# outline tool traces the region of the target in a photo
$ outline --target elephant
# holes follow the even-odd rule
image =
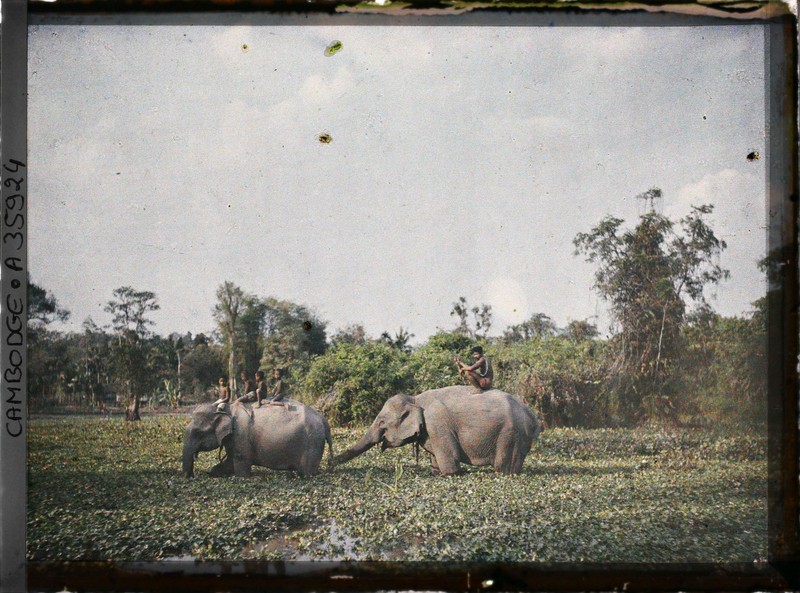
[[[416,396],[400,394],[388,399],[368,430],[355,444],[334,458],[336,464],[345,463],[380,443],[383,450],[416,443],[432,455],[432,472],[438,475],[451,475],[461,473],[460,462],[476,466],[492,465],[497,472],[505,474],[519,474],[533,442],[542,431],[541,422],[527,406],[510,394],[497,390],[481,392],[470,386],[452,386],[426,391]]]
[[[199,452],[225,447],[227,457],[211,469],[210,474],[216,477],[233,475],[244,477],[251,475],[251,466],[255,465],[279,470],[294,470],[303,477],[318,474],[326,443],[329,448],[329,457],[332,462],[333,451],[330,427],[328,421],[312,408],[292,400],[285,400],[279,403],[266,404],[258,408],[241,402],[219,406],[212,404],[201,404],[196,407],[185,430],[182,460],[183,473],[190,478],[194,473],[194,460]]]

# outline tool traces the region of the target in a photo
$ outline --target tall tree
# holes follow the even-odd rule
[[[194,339],[194,343],[182,357],[181,379],[183,392],[193,394],[194,401],[203,401],[206,392],[216,384],[219,376],[225,372],[227,357],[222,347],[216,344],[211,343],[201,334]]]
[[[412,348],[409,343],[414,334],[411,334],[407,329],[400,327],[397,332],[395,332],[394,337],[388,332],[383,332],[380,337],[380,341],[407,354],[411,352]]]
[[[87,318],[82,325],[84,331],[79,340],[83,361],[82,379],[86,389],[94,403],[100,403],[105,397],[105,385],[109,384],[111,371],[108,365],[111,351],[110,336],[91,319]]]
[[[354,323],[339,329],[331,336],[331,345],[345,344],[362,345],[366,343],[368,339],[365,328],[362,324]]]
[[[125,386],[126,394],[130,403],[126,412],[126,418],[131,421],[140,420],[139,407],[148,376],[146,341],[152,334],[149,328],[155,323],[147,316],[152,312],[160,309],[155,293],[148,291],[137,291],[127,285],[114,290],[114,299],[108,302],[104,310],[112,315],[112,326],[117,337],[112,351],[118,365],[118,374],[121,384]]]
[[[485,340],[492,325],[492,305],[484,304],[470,308],[465,297],[460,296],[458,300],[453,302],[450,314],[452,317],[456,317],[458,325],[454,331],[460,335],[472,338],[483,337]],[[469,320],[470,312],[472,315],[472,324],[471,326]]]
[[[529,319],[519,324],[511,326],[505,330],[503,338],[504,342],[513,342],[526,341],[535,338],[548,338],[556,335],[558,329],[554,321],[547,315],[543,313],[533,313]]]
[[[599,336],[599,332],[597,326],[587,320],[571,320],[563,331],[563,335],[572,340],[577,342],[594,339]]]
[[[288,301],[268,297],[264,301],[266,308],[265,340],[261,363],[263,368],[289,368],[295,366],[306,368],[312,357],[325,353],[327,344],[326,322],[321,319],[308,307]]]
[[[44,288],[28,280],[28,314],[27,327],[28,349],[28,389],[32,402],[43,401],[54,396],[55,389],[64,382],[65,376],[64,371],[69,363],[68,348],[60,333],[51,329],[51,324],[56,321],[66,321],[70,315],[69,311],[61,307],[55,296]]]
[[[28,327],[44,327],[48,326],[55,321],[66,321],[70,316],[70,312],[60,306],[57,300],[53,294],[42,287],[34,283],[29,280],[28,287]]]
[[[246,295],[243,301],[243,307],[238,321],[237,342],[237,359],[239,366],[238,371],[244,371],[251,377],[259,367],[264,346],[268,307],[263,300],[251,295]]]
[[[606,217],[588,233],[579,233],[574,240],[576,255],[583,254],[588,261],[596,264],[595,287],[603,298],[610,303],[612,319],[616,326],[618,350],[616,367],[621,381],[619,403],[623,416],[632,421],[646,417],[661,417],[670,415],[678,403],[672,400],[668,382],[670,373],[678,359],[680,329],[685,317],[687,304],[705,305],[704,289],[728,277],[729,273],[719,265],[718,259],[727,244],[716,237],[704,217],[712,212],[713,205],[694,206],[688,215],[675,222],[656,212],[653,205],[661,196],[661,190],[653,188],[637,197],[651,204],[650,210],[643,214],[634,228],[623,228],[624,220],[612,216]]]
[[[234,388],[237,368],[237,335],[240,329],[240,318],[244,310],[247,296],[240,287],[229,281],[225,281],[216,291],[217,302],[214,307],[213,315],[228,354],[228,379],[230,388]]]
[[[453,302],[450,314],[451,317],[456,317],[458,325],[454,331],[458,334],[464,336],[468,336],[472,334],[468,324],[469,310],[465,296],[460,296],[457,301]]]

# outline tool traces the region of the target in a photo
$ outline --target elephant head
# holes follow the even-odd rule
[[[200,405],[193,412],[191,421],[185,430],[182,460],[183,473],[188,477],[193,477],[194,459],[199,452],[212,451],[222,446],[227,438],[232,434],[234,427],[234,419],[228,411],[218,411],[214,404]]]
[[[380,443],[382,450],[399,447],[418,440],[425,429],[424,417],[422,408],[416,404],[413,397],[400,394],[391,398],[386,402],[370,427],[358,442],[335,458],[335,463],[344,463],[361,454]]]

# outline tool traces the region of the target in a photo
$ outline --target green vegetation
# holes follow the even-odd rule
[[[692,304],[701,308],[708,307],[703,291],[727,278],[730,273],[718,264],[718,256],[726,247],[725,242],[718,239],[703,218],[714,210],[710,205],[692,207],[690,214],[676,222],[656,212],[654,205],[662,196],[661,189],[653,188],[636,197],[651,206],[634,228],[625,228],[623,219],[608,216],[588,233],[579,233],[575,238],[576,254],[583,253],[588,261],[596,264],[595,289],[609,304],[616,331],[613,341],[614,392],[619,416],[628,423],[675,417],[686,410],[687,401],[680,393],[682,341],[681,330],[685,323],[687,307]]]
[[[147,314],[159,308],[154,293],[125,287],[115,290],[106,310],[113,315],[112,332],[86,319],[83,333],[59,333],[51,327],[69,316],[53,295],[35,284],[30,284],[31,316],[29,324],[30,403],[33,411],[69,408],[85,411],[118,400],[129,403],[128,418],[137,419],[139,400],[176,407],[178,403],[213,401],[218,377],[227,373],[235,396],[242,395],[240,373],[282,368],[288,394],[321,410],[334,426],[344,427],[369,423],[388,397],[399,392],[416,393],[461,382],[452,359],[466,358],[472,345],[482,345],[495,370],[494,386],[518,396],[538,413],[547,427],[613,428],[658,425],[676,428],[699,427],[762,432],[766,429],[766,346],[765,297],[753,304],[753,311],[740,317],[722,317],[712,310],[704,295],[727,278],[728,272],[719,265],[719,257],[726,247],[706,222],[713,206],[693,207],[685,217],[673,221],[655,211],[662,191],[654,187],[638,196],[648,208],[633,225],[611,215],[574,239],[575,253],[595,265],[595,291],[607,302],[611,319],[610,336],[602,336],[590,320],[569,320],[563,328],[544,312],[535,312],[525,321],[488,335],[495,324],[490,304],[471,305],[463,295],[451,304],[452,330],[443,330],[411,347],[411,333],[401,326],[393,336],[386,330],[373,339],[359,323],[328,333],[327,323],[306,305],[248,293],[229,280],[219,285],[212,308],[216,327],[210,335],[153,335]],[[759,264],[765,274],[774,276],[779,268],[769,257]]]
[[[407,354],[380,341],[368,341],[363,344],[339,343],[326,354],[315,359],[304,381],[304,389],[312,394],[321,393],[326,395],[321,402],[321,410],[333,425],[348,425],[354,422],[364,423],[372,419],[379,411],[386,399],[412,387],[411,377],[406,365]]]
[[[256,467],[252,478],[212,479],[203,473],[216,462],[216,452],[200,454],[197,477],[189,481],[179,474],[182,436],[186,415],[144,415],[141,422],[83,417],[32,420],[29,424],[28,558],[32,560],[261,559],[401,559],[616,562],[751,561],[766,558],[767,510],[766,438],[743,434],[731,436],[696,430],[613,429],[595,430],[556,429],[545,431],[529,455],[522,475],[500,476],[485,468],[469,468],[466,475],[451,478],[431,477],[424,452],[415,466],[413,447],[378,452],[377,448],[345,465],[309,479]],[[334,450],[341,451],[358,437],[359,430],[335,429]]]

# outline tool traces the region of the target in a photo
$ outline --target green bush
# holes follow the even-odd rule
[[[317,357],[313,360],[303,382],[304,397],[308,401],[316,401],[331,423],[338,426],[369,423],[380,410],[386,400],[397,393],[410,391],[413,386],[412,376],[408,366],[408,355],[401,350],[377,341],[368,341],[363,344],[339,343],[325,354]]]
[[[493,361],[495,374],[494,386],[521,398],[540,414],[547,426],[580,426],[585,427],[608,426],[614,424],[607,391],[604,387],[608,372],[608,360],[606,344],[601,341],[590,340],[578,341],[560,338],[536,338],[512,344],[499,344],[490,348],[487,353]]]
[[[425,344],[414,350],[410,357],[409,362],[410,371],[413,377],[414,392],[418,393],[428,390],[459,384],[463,382],[460,377],[453,359],[458,356],[465,360],[470,348],[474,345],[474,341],[465,336],[447,332],[441,332],[432,336]]]
[[[685,348],[683,382],[685,393],[693,398],[695,416],[691,419],[698,423],[730,430],[748,430],[763,431],[766,427],[767,405],[767,376],[766,334],[757,317],[747,318],[714,316],[687,327],[684,331]]]

